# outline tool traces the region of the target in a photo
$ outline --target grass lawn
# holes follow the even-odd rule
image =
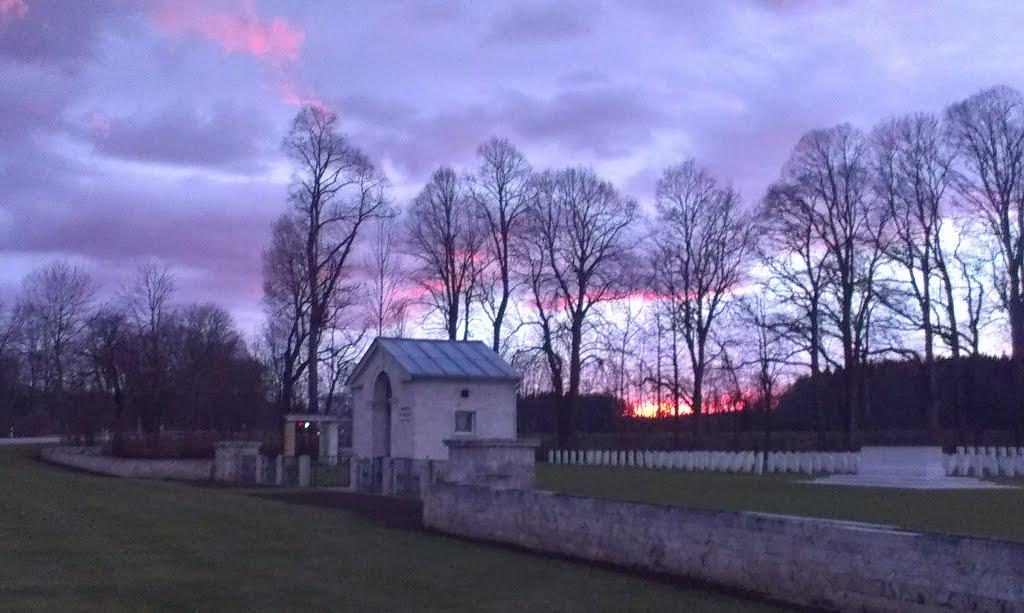
[[[342,511],[258,499],[240,491],[92,476],[38,463],[31,448],[5,448],[0,450],[0,605],[3,611],[444,611],[770,611],[779,609],[717,593],[690,589],[615,571],[417,532],[389,529]]]
[[[537,464],[537,488],[573,494],[716,509],[737,509],[883,523],[913,529],[988,536],[1024,541],[1024,489],[980,490],[918,490],[814,485],[781,475],[743,475],[720,473],[630,469],[626,468]]]

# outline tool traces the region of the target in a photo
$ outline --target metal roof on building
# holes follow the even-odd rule
[[[521,378],[516,371],[488,346],[479,341],[456,341],[381,337],[375,339],[353,372],[349,384],[359,376],[365,364],[376,349],[386,350],[413,379],[451,379],[505,381],[517,381]]]

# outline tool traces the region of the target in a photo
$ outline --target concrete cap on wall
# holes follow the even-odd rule
[[[452,438],[444,440],[444,444],[450,448],[475,448],[490,447],[535,448],[540,446],[539,439],[486,438],[467,437],[465,438]]]
[[[248,441],[226,440],[224,441],[217,441],[213,444],[215,448],[219,448],[258,449],[263,444],[262,441]]]

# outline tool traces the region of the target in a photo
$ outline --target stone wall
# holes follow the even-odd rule
[[[208,480],[212,477],[213,460],[193,459],[144,459],[122,458],[102,455],[98,447],[74,447],[52,446],[41,449],[40,456],[47,461],[95,473],[121,477],[151,479],[179,480],[192,481]]]
[[[424,526],[453,535],[512,544],[534,550],[700,580],[800,605],[842,610],[895,611],[1024,611],[1024,543],[905,531],[877,525],[746,512],[704,510],[565,495],[547,492],[440,483],[433,486],[424,499]]]
[[[536,440],[507,438],[503,439],[467,439],[453,438],[443,441],[449,449],[449,460],[446,467],[443,480],[450,483],[481,485],[498,488],[525,489],[533,489],[535,480],[535,450],[539,444]]]

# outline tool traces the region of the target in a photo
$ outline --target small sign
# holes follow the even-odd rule
[[[413,419],[412,411],[412,407],[403,407],[399,409],[399,422],[406,423],[411,423]]]

